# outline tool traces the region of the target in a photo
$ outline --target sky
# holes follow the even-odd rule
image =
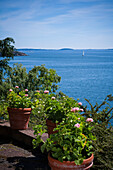
[[[113,48],[113,0],[0,0],[0,39],[3,39],[7,37],[12,37],[15,41],[15,46],[17,49],[19,48],[54,49],[66,48],[81,49],[102,49]]]

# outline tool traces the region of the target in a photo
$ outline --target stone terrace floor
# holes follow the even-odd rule
[[[48,166],[47,155],[46,153],[44,154],[41,153],[40,148],[33,150],[32,147],[32,139],[35,138],[33,134],[33,130],[30,129],[26,130],[16,131],[18,130],[11,130],[8,122],[0,122],[0,170],[50,170],[50,167]],[[47,138],[47,134],[45,134],[43,138],[43,140]]]

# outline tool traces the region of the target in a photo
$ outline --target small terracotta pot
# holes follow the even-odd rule
[[[93,163],[94,155],[93,157],[93,153],[88,159],[85,159],[81,165],[76,165],[74,161],[70,162],[71,161],[65,161],[61,162],[55,159],[50,156],[50,152],[48,155],[49,166],[51,167],[51,170],[87,170],[92,167]]]
[[[28,127],[28,125],[30,117],[31,111],[33,109],[29,108],[8,108],[9,118],[10,123],[10,127],[13,129],[19,129],[17,130],[27,129]]]
[[[53,131],[54,128],[56,128],[56,123],[54,123],[50,120],[48,119],[47,118],[46,123],[48,130],[48,134],[50,137],[50,134],[53,134],[57,132],[58,131]]]

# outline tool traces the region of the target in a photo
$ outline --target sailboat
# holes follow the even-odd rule
[[[84,50],[82,55],[83,57],[84,55]]]

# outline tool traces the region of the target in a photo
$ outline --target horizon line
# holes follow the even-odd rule
[[[113,48],[75,48],[77,49],[73,48],[66,47],[62,48],[34,48],[30,47],[32,48],[24,47],[26,48],[15,48],[18,49],[26,49],[39,50],[61,50],[62,49],[67,50],[65,49],[69,50],[67,49],[72,50],[112,50]]]

